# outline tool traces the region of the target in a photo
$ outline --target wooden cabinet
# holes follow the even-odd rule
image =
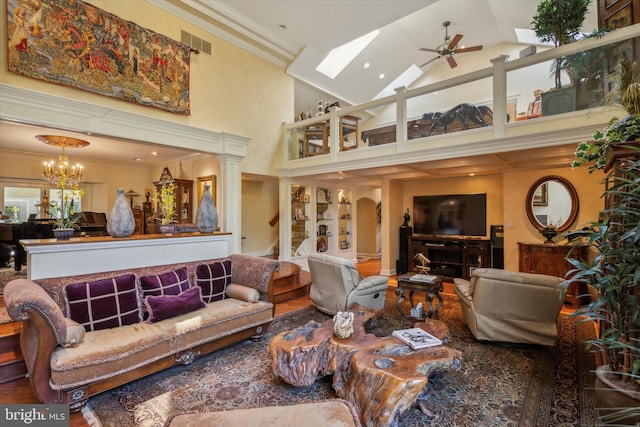
[[[537,243],[525,243],[519,242],[519,270],[523,272],[563,277],[573,268],[565,259],[573,246],[567,245],[553,245]],[[565,296],[565,303],[577,306],[584,305],[589,302],[587,284],[576,282],[572,282],[569,287]],[[585,259],[587,255],[587,246],[576,246],[571,255],[572,258]]]
[[[154,185],[158,194],[161,190],[162,182],[168,179],[173,179],[174,183],[175,210],[174,221],[177,223],[193,223],[193,180],[175,179],[172,178],[170,173],[167,168],[165,168],[159,181],[154,182]],[[161,212],[158,206],[156,211]]]
[[[134,235],[143,234],[145,233],[145,229],[144,225],[145,223],[144,218],[144,214],[143,210],[139,209],[136,209],[132,210],[134,218],[135,226],[134,232],[133,233]]]
[[[469,279],[474,269],[481,267],[490,267],[490,240],[478,238],[442,237],[413,235],[409,238],[409,271],[415,271],[415,256],[420,252],[431,261],[430,266],[432,274]]]

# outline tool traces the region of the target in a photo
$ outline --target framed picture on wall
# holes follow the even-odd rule
[[[204,193],[204,186],[209,184],[210,188],[211,194],[214,203],[217,207],[216,190],[216,175],[211,175],[207,176],[197,177],[198,195],[198,204],[200,201]]]

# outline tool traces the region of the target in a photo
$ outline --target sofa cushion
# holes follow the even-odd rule
[[[231,284],[232,274],[232,262],[228,258],[223,260],[197,265],[195,271],[195,285],[199,286],[202,290],[202,298],[207,303],[225,298],[226,287]]]
[[[187,268],[184,266],[179,268],[151,275],[147,275],[140,277],[140,285],[143,299],[148,296],[173,295],[177,295],[190,288],[190,283],[188,275]]]
[[[67,329],[64,345],[66,347],[75,347],[79,345],[83,340],[86,332],[84,327],[80,324],[69,318],[65,318]]]
[[[226,297],[238,299],[243,301],[252,302],[258,302],[260,299],[260,293],[256,289],[246,286],[238,284],[230,283],[226,288]]]
[[[86,281],[67,285],[64,290],[68,316],[73,320],[83,325],[87,331],[91,331],[110,328],[142,322],[142,314],[141,305],[136,286],[136,276],[131,273],[94,281]]]
[[[177,295],[148,296],[143,300],[149,314],[147,322],[152,323],[197,310],[206,306],[202,298],[200,288],[196,286],[188,289]]]

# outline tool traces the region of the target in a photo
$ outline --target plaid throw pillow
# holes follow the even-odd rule
[[[69,285],[64,288],[65,299],[67,306],[67,312],[70,318],[84,326],[86,331],[91,331],[116,327],[124,325],[139,323],[143,320],[140,301],[136,287],[136,277],[133,273],[90,282],[83,282]]]
[[[204,264],[200,264],[196,266],[195,275],[195,284],[202,289],[202,298],[207,303],[225,298],[226,287],[231,284],[232,272],[232,262],[228,259]]]
[[[148,296],[173,295],[177,295],[191,287],[186,266],[178,268],[179,269],[164,272],[159,274],[143,276],[140,279],[140,285],[143,299]]]

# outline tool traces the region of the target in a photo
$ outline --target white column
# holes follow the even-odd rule
[[[507,88],[507,84],[505,67],[505,63],[508,58],[505,54],[491,60],[493,67],[493,130],[495,139],[504,137],[505,131],[505,126],[507,111],[506,106]]]
[[[220,214],[219,223],[221,231],[232,233],[229,249],[230,254],[241,252],[241,240],[242,236],[241,223],[242,214],[241,205],[241,193],[242,189],[241,174],[239,163],[242,157],[229,154],[221,154],[216,156],[220,163],[220,171],[221,177],[219,210]]]

